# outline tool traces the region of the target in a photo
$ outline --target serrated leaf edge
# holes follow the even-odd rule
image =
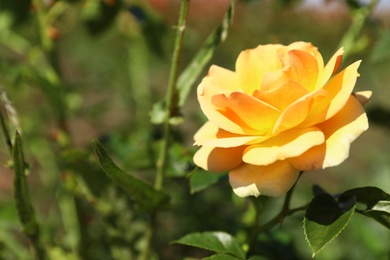
[[[330,240],[326,243],[319,249],[315,253],[312,245],[308,239],[305,226],[305,222],[306,218],[304,217],[303,223],[303,227],[304,231],[305,239],[309,245],[312,251],[312,258],[314,258],[316,254],[318,254],[324,248],[334,240],[346,227],[349,223],[353,216],[356,208],[356,204],[350,209],[354,209],[351,212],[347,222],[346,223],[342,229]],[[344,213],[345,215],[348,211]]]

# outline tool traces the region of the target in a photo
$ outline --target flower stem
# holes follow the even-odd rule
[[[163,138],[161,146],[160,154],[156,165],[157,169],[157,173],[155,183],[155,188],[159,190],[162,189],[163,183],[164,173],[166,166],[168,158],[168,149],[170,138],[171,131],[171,127],[169,122],[171,117],[173,113],[176,109],[177,103],[177,90],[176,86],[178,76],[178,72],[181,55],[182,47],[186,25],[186,20],[188,12],[189,0],[182,0],[181,5],[176,37],[174,46],[172,63],[170,73],[168,87],[165,99],[165,108],[164,129]]]
[[[258,216],[255,217],[257,217],[255,225],[255,230],[252,234],[249,241],[249,245],[252,245],[255,241],[258,235],[259,234],[272,228],[279,223],[283,222],[284,218],[295,213],[296,212],[304,210],[307,208],[308,204],[306,205],[291,209],[290,208],[290,203],[294,189],[300,177],[303,173],[303,171],[302,170],[299,174],[297,179],[295,183],[292,188],[288,191],[285,197],[283,205],[281,211],[273,218],[266,223],[260,226],[258,224]],[[258,215],[258,211],[256,211],[256,215]]]

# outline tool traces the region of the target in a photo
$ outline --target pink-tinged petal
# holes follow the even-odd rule
[[[273,164],[265,166],[257,166],[244,163],[230,171],[229,176],[229,180],[235,194],[241,197],[265,195],[266,196],[278,197],[284,194],[293,186],[297,179],[299,174],[299,171],[292,167],[288,161],[278,161]]]
[[[342,62],[342,59],[344,51],[343,48],[340,48],[332,57],[327,64],[324,69],[322,75],[317,83],[317,85],[316,89],[322,88],[327,82],[330,78],[330,77],[336,73],[340,66]]]
[[[297,100],[288,106],[281,114],[274,126],[273,130],[273,134],[295,127],[302,123],[307,117],[310,111],[316,103],[321,101],[322,99],[327,98],[328,94],[325,90],[317,90],[306,95]]]
[[[242,163],[242,153],[246,146],[239,147],[227,148],[219,148],[204,146],[202,146],[195,154],[193,159],[195,164],[200,167],[206,170],[213,172],[225,172],[232,169],[236,167]]]
[[[326,119],[329,119],[342,109],[349,98],[355,85],[357,78],[359,75],[357,70],[361,62],[362,61],[358,61],[349,66],[345,69],[333,77],[326,85],[324,89],[328,91],[331,98],[332,99],[330,103],[329,109],[327,110]]]
[[[317,60],[314,56],[307,52],[300,50],[292,50],[287,53],[289,58],[284,65],[286,68],[285,72],[291,79],[296,81],[309,91],[313,91],[315,89],[317,80],[318,80],[319,66]]]
[[[224,94],[216,95],[211,99],[213,104],[218,111],[231,121],[241,126],[245,133],[253,135],[265,135],[273,126],[280,113],[279,111],[268,104],[244,93],[238,92],[233,92],[227,98]]]
[[[257,47],[258,48],[242,51],[239,55],[236,62],[236,71],[241,84],[243,88],[244,92],[251,95],[253,91],[260,88],[262,80],[264,73],[281,69],[281,63],[277,55],[278,49],[286,47],[279,45],[261,45]]]
[[[360,103],[352,95],[350,97],[342,110],[333,117],[317,126],[325,133],[326,142],[323,144],[312,148],[303,154],[297,157],[288,159],[294,167],[305,171],[322,169],[338,165],[344,161],[349,155],[350,144],[359,136],[368,129],[368,122],[366,114]]]
[[[288,80],[281,86],[268,91],[256,90],[253,94],[253,96],[262,101],[274,107],[280,111],[282,111],[288,106],[303,96],[307,95],[309,92],[303,87],[295,81]]]
[[[355,96],[355,97],[359,102],[362,106],[365,106],[368,102],[370,99],[372,95],[372,91],[362,91],[354,93],[353,92],[353,96]]]
[[[251,145],[246,148],[243,154],[243,161],[249,164],[258,165],[268,165],[280,160],[284,160],[288,158],[299,156],[311,148],[323,143],[325,139],[324,135],[320,129],[316,127],[310,127],[312,128],[300,129],[295,129],[289,130],[258,144]]]
[[[222,147],[226,148],[231,147],[235,147],[255,143],[262,142],[270,137],[264,136],[257,136],[239,135],[228,132],[215,126],[212,122],[208,121],[195,133],[194,138],[195,142],[194,145],[198,145],[218,147]]]

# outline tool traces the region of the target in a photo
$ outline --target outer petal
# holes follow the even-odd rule
[[[212,101],[213,105],[223,114],[233,122],[234,122],[241,126],[244,131],[248,134],[259,135],[263,135],[270,130],[273,126],[280,113],[277,109],[264,102],[244,93],[238,92],[233,92],[227,97],[223,94],[213,96]]]
[[[234,192],[240,197],[265,195],[275,197],[281,196],[289,190],[293,186],[297,179],[299,174],[298,170],[294,169],[288,161],[278,161],[273,164],[265,166],[257,166],[244,163],[229,172],[229,180]]]
[[[201,108],[203,112],[209,120],[219,127],[233,133],[241,134],[245,133],[240,125],[232,121],[224,115],[217,111],[215,107],[212,105],[211,100],[214,95],[221,93],[221,89],[217,86],[210,84],[210,80],[207,76],[198,86],[198,100]]]
[[[355,85],[357,78],[359,75],[357,71],[361,61],[357,61],[345,69],[330,80],[328,84],[323,88],[328,91],[331,98],[331,102],[328,110],[326,115],[326,119],[329,119],[342,109],[349,98]]]
[[[241,146],[243,145],[255,143],[263,141],[269,138],[265,136],[256,136],[240,135],[231,133],[217,127],[212,122],[208,121],[202,126],[194,136],[195,141],[194,145],[198,145],[218,147],[224,147],[224,148]]]
[[[242,153],[246,146],[239,147],[227,148],[217,148],[213,147],[203,146],[196,152],[193,159],[195,164],[200,167],[206,170],[213,172],[224,172],[232,169],[236,167],[242,163]]]
[[[317,126],[324,132],[327,141],[323,144],[312,148],[300,156],[288,159],[294,167],[305,171],[322,169],[338,165],[344,161],[349,155],[350,144],[359,136],[368,129],[368,122],[365,111],[355,97],[351,96],[350,97],[342,110],[329,120]]]
[[[261,45],[254,49],[246,50],[240,53],[237,59],[236,64],[236,71],[238,75],[240,82],[243,87],[244,92],[251,95],[255,89],[260,89],[261,84],[264,73],[277,70],[282,68],[281,63],[278,57],[277,52],[280,48],[285,48],[285,46],[274,44],[276,45],[271,44],[269,45]]]
[[[324,69],[323,73],[319,79],[316,89],[322,88],[327,82],[333,74],[337,71],[341,64],[344,51],[343,48],[340,48],[332,57],[327,64]]]
[[[359,91],[361,92],[357,92],[352,95],[355,96],[361,105],[364,106],[367,104],[370,99],[372,95],[372,91]]]
[[[209,70],[208,73],[208,77],[209,83],[217,88],[217,93],[233,91],[242,90],[240,84],[239,80],[236,73],[230,70],[220,67],[216,65],[212,65]]]
[[[244,151],[243,160],[244,162],[255,165],[268,165],[280,160],[301,155],[309,149],[323,143],[325,139],[324,135],[320,129],[312,126],[311,128],[290,130],[282,133],[261,143],[248,146]]]

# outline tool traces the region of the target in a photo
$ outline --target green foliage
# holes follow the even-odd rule
[[[185,27],[176,26],[178,4],[152,6],[154,1],[122,1],[108,0],[16,1],[0,1],[0,130],[6,142],[0,152],[3,167],[0,172],[0,259],[32,259],[31,250],[37,259],[118,259],[251,259],[308,259],[312,253],[319,259],[386,259],[389,253],[390,195],[381,189],[388,186],[388,100],[389,40],[389,29],[370,18],[376,1],[364,4],[359,1],[347,1],[351,8],[349,16],[335,22],[328,20],[324,23],[304,14],[297,16],[299,1],[282,0],[273,2],[253,0],[240,1],[240,8],[234,8],[234,2],[197,7],[197,1],[192,1],[188,20],[182,11],[180,22]],[[373,106],[368,108],[371,125],[366,138],[351,151],[351,161],[329,170],[322,182],[341,194],[332,196],[321,189],[309,203],[310,195],[305,190],[310,178],[283,199],[258,198],[249,200],[234,197],[226,173],[214,174],[195,167],[192,158],[197,148],[192,146],[194,132],[204,121],[192,90],[211,62],[233,68],[234,60],[240,50],[271,42],[286,43],[298,40],[308,40],[319,46],[325,58],[341,43],[345,45],[347,58],[363,60],[358,87],[367,85],[374,90]],[[172,93],[162,102],[173,61],[176,65],[169,84]],[[182,37],[175,48],[176,58],[170,57],[175,31]],[[348,224],[341,246],[332,242]],[[352,189],[362,183],[373,186]],[[215,232],[201,232],[205,230],[223,230]],[[305,245],[303,232],[310,246]],[[234,12],[238,18],[233,26]],[[347,174],[331,174],[343,172],[344,166]],[[324,14],[321,19],[330,19]],[[304,232],[301,224],[304,217]]]
[[[220,174],[213,173],[201,170],[197,168],[190,174],[190,190],[191,194],[201,191],[218,182],[218,181],[221,177]]]
[[[15,206],[17,211],[18,217],[22,225],[24,233],[30,238],[30,240],[34,247],[36,256],[39,259],[45,259],[45,252],[42,248],[40,241],[39,233],[40,233],[38,224],[35,218],[35,213],[30,201],[29,193],[26,181],[25,172],[26,163],[25,165],[21,136],[17,131],[13,145],[12,154],[14,173],[14,196]]]
[[[186,68],[181,74],[178,79],[177,87],[179,92],[179,99],[178,104],[181,108],[185,103],[187,99],[191,89],[195,82],[197,80],[207,64],[211,59],[218,45],[226,39],[231,25],[232,25],[234,13],[234,1],[232,1],[227,12],[223,18],[221,25],[210,34],[206,40],[204,44],[195,55],[188,66]]]
[[[108,155],[106,151],[99,141],[95,140],[92,143],[92,144],[101,166],[105,173],[131,197],[135,202],[140,204],[143,208],[149,211],[152,211],[163,208],[166,208],[169,202],[169,198],[168,195],[160,191],[156,190],[151,186],[144,182],[128,174],[118,167],[112,160]]]
[[[354,197],[352,197],[345,201],[337,201],[329,194],[325,193],[321,193],[312,200],[308,206],[304,220],[304,229],[306,238],[313,252],[313,257],[336,237],[337,237],[350,221],[355,209],[356,205],[355,206],[356,201]]]
[[[185,236],[174,242],[175,243],[183,244],[185,245],[197,247],[215,252],[221,254],[226,254],[234,256],[240,259],[245,259],[245,253],[236,240],[230,234],[223,232],[217,231],[215,232],[192,233]],[[211,259],[221,259],[222,255],[221,255],[210,258]],[[231,257],[230,259],[235,259]]]
[[[351,197],[355,197],[357,202],[365,205],[367,207],[364,209],[357,209],[357,212],[372,218],[382,224],[390,230],[390,195],[380,189],[376,187],[363,187],[361,188],[357,188],[346,191],[340,195],[340,199]]]

